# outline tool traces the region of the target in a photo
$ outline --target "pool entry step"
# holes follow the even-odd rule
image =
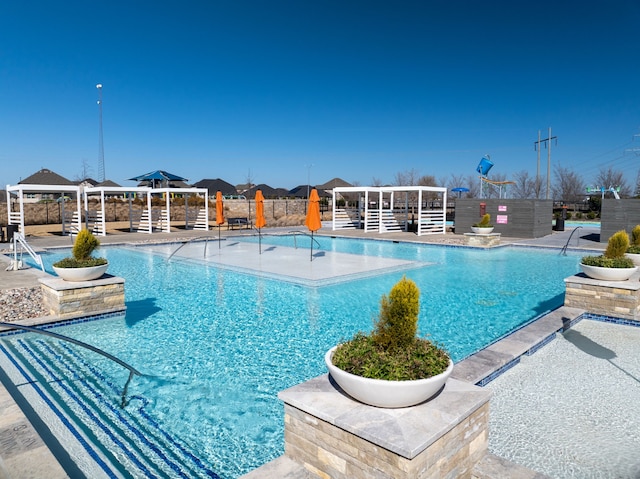
[[[183,477],[188,478],[217,477],[186,445],[160,428],[145,408],[146,398],[129,394],[126,408],[121,408],[122,383],[127,373],[121,370],[116,373],[125,376],[113,379],[96,359],[74,345],[66,344],[56,340],[40,339],[20,334],[0,339],[0,365],[6,372],[18,389],[87,477]]]

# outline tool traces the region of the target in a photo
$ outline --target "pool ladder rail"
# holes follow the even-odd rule
[[[64,341],[69,342],[99,354],[129,370],[129,375],[122,392],[120,408],[124,408],[127,404],[126,397],[129,385],[134,375],[141,376],[144,375],[132,366],[112,355],[94,346],[72,338],[49,331],[29,326],[26,326],[12,323],[0,322],[0,327],[3,327],[22,330],[34,333],[49,336]]]
[[[33,248],[28,244],[24,235],[18,232],[13,232],[13,242],[12,246],[14,259],[13,260],[6,270],[9,271],[16,271],[21,269],[23,264],[22,257],[25,250],[32,258],[36,264],[40,267],[42,271],[45,271],[44,265],[41,256],[33,250]],[[18,248],[20,245],[20,259],[18,259]]]
[[[567,254],[567,250],[570,242],[574,234],[578,229],[582,228],[581,226],[577,226],[571,233],[566,243],[563,247],[561,251],[561,254],[566,256]]]

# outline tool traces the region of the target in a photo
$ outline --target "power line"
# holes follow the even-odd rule
[[[547,148],[548,152],[547,159],[547,167],[546,190],[546,199],[550,199],[550,189],[551,167],[551,140],[556,140],[556,146],[557,144],[557,136],[551,136],[551,127],[549,127],[548,132],[548,136],[545,140],[540,138],[540,130],[538,133],[538,140],[534,144],[534,149],[538,152],[536,184],[536,188],[539,188],[540,182],[539,176],[540,168],[540,144],[544,143]],[[539,190],[535,193],[539,196]]]

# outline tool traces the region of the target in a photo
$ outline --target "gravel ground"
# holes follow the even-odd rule
[[[0,321],[5,322],[10,322],[25,319],[45,316],[49,313],[43,308],[42,299],[42,293],[40,287],[32,288],[21,288],[2,290],[0,292]]]

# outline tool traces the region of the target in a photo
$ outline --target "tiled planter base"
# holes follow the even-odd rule
[[[490,391],[451,378],[439,396],[431,401],[410,408],[386,409],[367,406],[351,399],[338,390],[326,374],[281,392],[278,397],[285,402],[285,454],[315,476],[325,478],[442,478],[471,478],[474,465],[484,457],[488,444],[488,420]]]
[[[591,313],[608,316],[640,321],[640,284],[639,279],[640,275],[637,273],[628,280],[624,281],[605,281],[588,278],[583,274],[574,275],[565,279],[565,306],[582,309]]]
[[[44,305],[50,315],[65,319],[125,310],[124,278],[106,275],[100,279],[83,282],[68,282],[57,277],[45,278],[40,279]]]

